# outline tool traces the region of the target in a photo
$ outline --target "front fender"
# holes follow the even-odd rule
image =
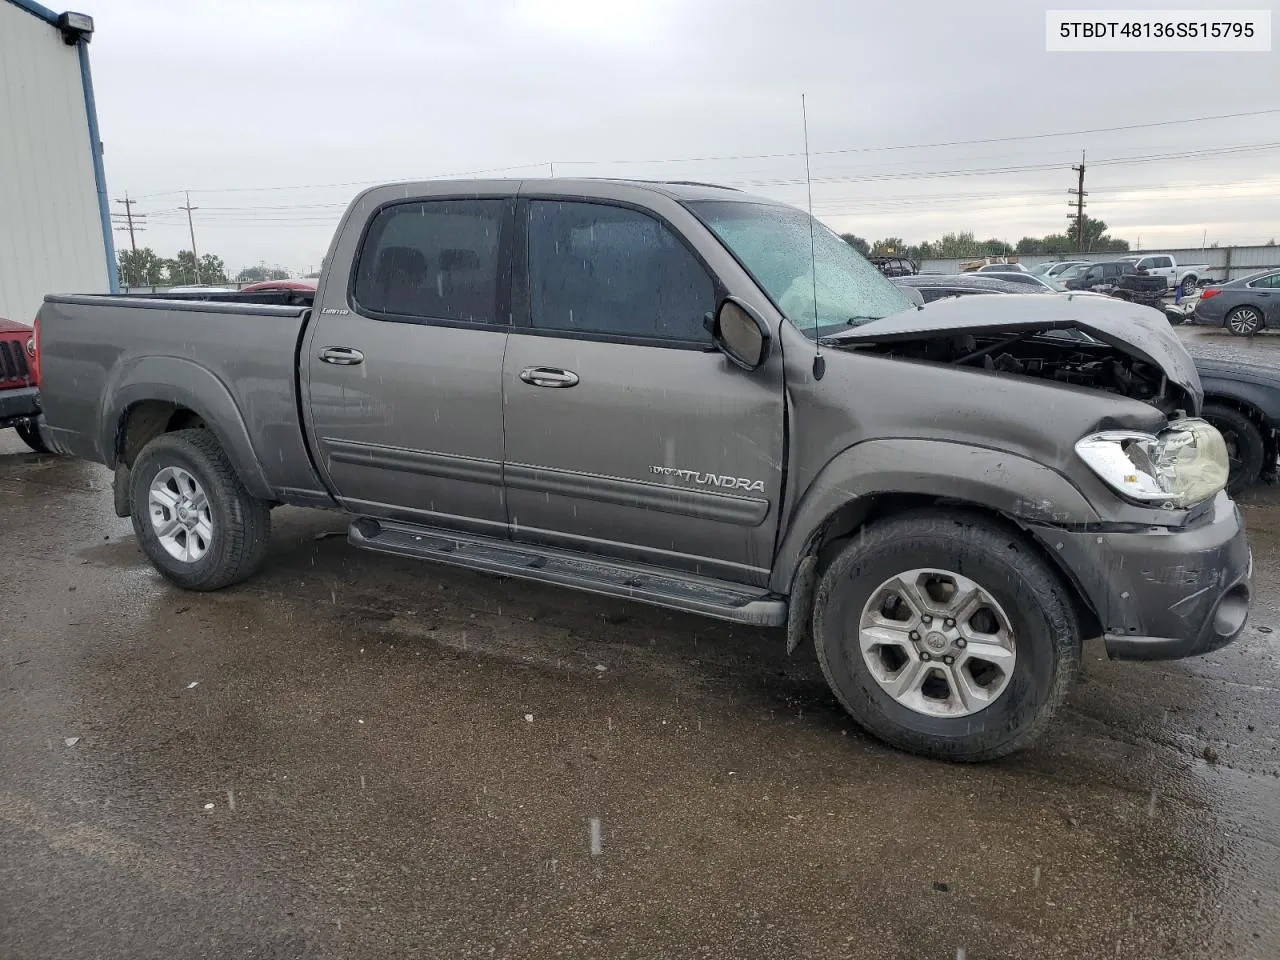
[[[264,500],[273,496],[251,441],[248,429],[232,394],[223,382],[207,369],[193,361],[177,357],[151,356],[123,365],[104,393],[106,407],[101,420],[103,435],[98,439],[105,463],[113,468],[117,465],[119,435],[126,413],[132,406],[145,401],[168,402],[192,410],[215,435],[249,493]]]
[[[775,592],[789,593],[794,573],[807,551],[814,536],[842,506],[880,494],[915,494],[963,500],[1009,516],[1042,523],[1069,524],[1095,522],[1099,516],[1080,491],[1061,474],[1030,459],[991,449],[940,440],[898,439],[866,441],[849,448],[832,458],[817,474],[794,509],[774,560],[770,586]]]

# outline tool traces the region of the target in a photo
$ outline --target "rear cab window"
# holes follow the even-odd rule
[[[360,313],[379,319],[418,322],[437,320],[483,324],[506,322],[499,319],[502,226],[509,201],[500,198],[423,200],[390,205],[375,213],[361,244],[351,290],[351,299]]]

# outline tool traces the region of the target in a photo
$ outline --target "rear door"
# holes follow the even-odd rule
[[[1249,284],[1254,298],[1263,311],[1266,324],[1270,327],[1280,326],[1280,272],[1259,278]]]
[[[572,201],[537,197],[520,201],[523,236],[516,251],[516,314],[503,369],[506,441],[505,479],[512,534],[515,539],[678,568],[744,583],[765,584],[773,550],[782,477],[784,410],[780,355],[757,372],[738,369],[712,347],[702,319],[716,307],[721,291],[706,258],[728,255],[707,232],[703,254],[653,211],[587,198]],[[672,201],[672,215],[696,220]]]
[[[478,184],[476,194],[406,199],[403,189],[390,188],[368,194],[349,219],[367,228],[345,228],[329,258],[330,264],[352,263],[350,283],[339,266],[326,277],[304,349],[303,365],[312,449],[332,490],[344,506],[355,513],[504,536],[507,522],[501,479],[502,448],[501,371],[509,321],[509,238],[514,216],[514,198]]]

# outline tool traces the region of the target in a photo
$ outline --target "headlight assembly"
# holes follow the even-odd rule
[[[1212,497],[1226,486],[1229,470],[1226,446],[1219,431],[1207,422],[1196,417],[1176,420],[1157,435],[1125,431],[1110,431],[1087,436],[1075,444],[1076,452],[1109,486],[1128,498],[1173,508],[1187,508]]]

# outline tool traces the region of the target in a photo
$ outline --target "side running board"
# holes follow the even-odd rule
[[[693,612],[728,621],[763,626],[782,626],[787,620],[787,601],[766,591],[694,575],[687,575],[545,547],[518,544],[408,524],[362,518],[350,524],[349,542],[355,546],[377,552],[415,558],[574,588],[596,594],[630,599],[672,609]]]

